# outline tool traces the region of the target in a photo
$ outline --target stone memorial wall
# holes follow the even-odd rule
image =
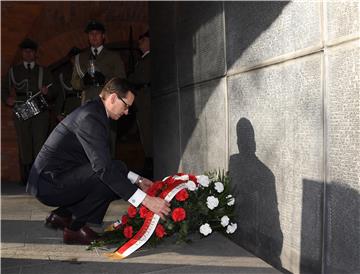
[[[360,273],[359,259],[360,255],[360,174],[360,60],[359,1],[334,2],[282,2],[182,2],[150,3],[150,27],[152,31],[152,45],[159,45],[153,52],[153,91],[155,135],[155,176],[159,178],[179,171],[199,174],[205,171],[221,168],[228,170],[236,191],[238,231],[231,236],[234,241],[278,268],[295,273]]]

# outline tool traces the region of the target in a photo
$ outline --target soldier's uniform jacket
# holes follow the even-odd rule
[[[2,96],[5,100],[9,97],[12,87],[14,87],[16,92],[16,100],[20,101],[24,101],[30,96],[38,92],[42,86],[45,86],[52,83],[52,77],[50,72],[45,68],[36,64],[33,69],[25,68],[24,63],[21,63],[10,68],[8,73],[2,86]],[[49,99],[53,99],[56,97],[56,93],[53,88],[49,88],[49,92],[46,97]]]
[[[96,57],[95,64],[98,71],[102,73],[105,77],[105,82],[114,77],[126,78],[124,64],[119,54],[104,47],[101,51]],[[81,90],[85,91],[86,99],[91,99],[98,95],[102,87],[95,88],[96,92],[90,91],[94,87],[85,86],[83,79],[88,70],[89,64],[89,60],[92,55],[91,49],[90,48],[85,51],[75,56],[75,63],[74,65],[71,83],[74,89]]]
[[[32,95],[38,92],[41,87],[49,85],[52,81],[52,76],[49,70],[37,64],[31,69],[25,68],[24,62],[10,68],[6,78],[2,86],[2,97],[5,101],[11,95],[13,95],[13,90],[15,90],[15,101],[25,101]],[[49,111],[44,111],[24,121],[14,117],[15,126],[17,134],[17,139],[19,147],[20,159],[21,164],[25,166],[30,165],[35,158],[41,147],[46,140],[49,128]],[[48,94],[44,97],[50,100],[54,99],[56,96],[56,89],[49,87]]]

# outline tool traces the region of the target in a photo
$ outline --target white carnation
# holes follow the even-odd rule
[[[231,223],[231,224],[227,226],[226,233],[231,234],[235,232],[237,228],[237,224],[235,223]]]
[[[209,196],[208,198],[207,196],[207,207],[211,210],[212,210],[218,206],[219,202],[218,198],[217,198],[213,196]]]
[[[222,193],[224,190],[224,185],[220,182],[215,182],[215,189],[218,193]]]
[[[224,215],[221,219],[221,224],[224,228],[225,227],[229,224],[229,220],[230,220],[228,216]]]
[[[186,184],[187,189],[191,191],[195,191],[197,188],[196,184],[192,181],[190,179]]]
[[[198,183],[204,187],[208,187],[210,183],[208,176],[204,175],[198,175],[200,176],[196,176]]]
[[[206,224],[201,225],[199,230],[201,234],[204,234],[202,235],[206,236],[212,233],[212,230],[209,224],[208,223],[204,223]]]
[[[177,175],[173,177],[175,180],[180,180],[185,181],[189,180],[189,176],[187,175],[177,176]]]
[[[228,200],[227,205],[231,206],[235,204],[235,198],[231,196],[233,195],[229,195],[225,198]]]

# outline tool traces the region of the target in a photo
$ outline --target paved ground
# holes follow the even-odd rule
[[[62,244],[62,232],[48,229],[43,226],[43,220],[51,209],[41,204],[35,199],[25,193],[23,187],[16,183],[2,182],[1,213],[1,273],[12,274],[77,274],[144,273],[161,274],[159,273],[173,274],[177,273],[188,274],[194,273],[198,274],[239,273],[249,274],[254,273],[261,274],[280,273],[263,261],[249,253],[220,234],[214,234],[204,239],[195,238],[192,244],[176,245],[168,242],[155,248],[142,248],[127,258],[121,261],[114,261],[107,258],[104,254],[106,250],[87,251],[85,246],[67,245]],[[104,221],[111,222],[121,216],[127,206],[126,202],[114,202],[111,207]]]

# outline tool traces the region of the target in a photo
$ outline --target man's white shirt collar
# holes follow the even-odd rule
[[[97,54],[98,56],[104,47],[102,44],[101,47],[100,45],[97,49],[96,47],[97,51]],[[95,55],[94,48],[95,50],[95,47],[91,47],[91,50],[94,55]]]
[[[30,68],[33,69],[35,66],[35,62],[34,61],[32,62],[26,62],[24,61],[23,63],[26,70],[28,68],[28,64],[30,64]]]

